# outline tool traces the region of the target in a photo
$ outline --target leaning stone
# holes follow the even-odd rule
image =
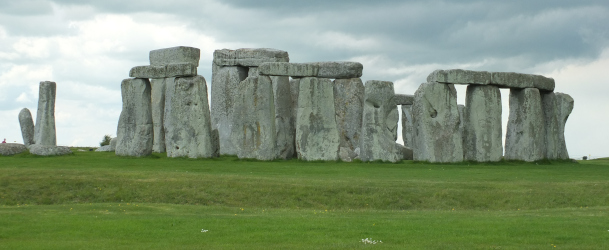
[[[317,64],[319,68],[318,72],[317,77],[324,78],[358,78],[362,76],[363,66],[360,62],[319,62],[315,64]]]
[[[430,74],[427,78],[427,82],[434,82],[454,84],[467,84],[486,85],[491,83],[491,72],[483,71],[475,71],[459,69],[453,69],[449,70],[436,70]]]
[[[525,74],[509,72],[492,72],[491,83],[492,85],[496,85],[502,88],[535,88],[548,91],[553,91],[555,87],[555,83],[554,79],[545,77],[540,75]]]
[[[34,136],[35,144],[56,146],[56,139],[55,118],[54,113],[55,109],[56,87],[56,82],[44,81],[39,84],[39,95],[37,115]]]
[[[546,133],[545,128],[544,115],[542,109],[542,104],[539,90],[534,88],[527,88],[523,89],[511,89],[509,103],[510,109],[505,142],[505,159],[510,160],[537,161],[545,158],[546,153],[545,140]]]
[[[95,151],[98,152],[110,152],[114,151],[110,145],[104,145],[106,146],[102,146],[96,149]]]
[[[167,67],[164,65],[146,65],[144,66],[137,66],[130,69],[129,75],[130,77],[139,78],[162,78],[166,77],[167,71]]]
[[[111,151],[115,151],[116,149],[116,145],[118,140],[117,139],[119,138],[115,137],[110,140],[110,145],[109,143]]]
[[[566,122],[574,106],[574,101],[571,96],[561,93],[548,92],[550,93],[541,93],[542,105],[545,120],[546,134],[545,138],[546,142],[546,159],[569,159],[569,155],[566,146],[564,134],[564,130]]]
[[[296,121],[295,114],[292,107],[293,100],[292,99],[292,86],[289,77],[285,76],[260,76],[260,80],[264,82],[271,80],[273,87],[273,92],[275,115],[275,132],[277,136],[276,141],[276,148],[279,153],[278,156],[279,159],[288,159],[294,157],[295,153],[295,146],[294,142],[295,138],[295,125]]]
[[[121,86],[123,107],[119,119],[117,133],[117,140],[115,154],[121,156],[133,156],[140,157],[152,154],[153,136],[153,127],[151,109],[151,87],[148,79],[134,78],[136,79],[127,79],[123,80]]]
[[[174,81],[175,78],[163,78],[159,79],[150,79],[151,91],[151,106],[153,129],[154,133],[153,138],[153,152],[160,153],[166,152],[165,147],[165,141],[164,124],[163,126],[164,118],[165,94],[166,81]]]
[[[218,50],[214,51],[213,63],[219,66],[236,66],[257,67],[266,62],[288,62],[289,58],[288,53],[285,51],[267,48],[259,48],[255,49],[247,48],[241,48],[243,49],[232,50],[226,49]]]
[[[333,89],[333,85],[330,79],[306,77],[300,80],[300,85],[296,126],[296,149],[299,159],[310,161],[317,160],[338,160],[339,136],[335,116]]]
[[[362,122],[364,95],[364,86],[360,78],[352,78],[350,79],[338,79],[334,80],[333,88],[334,94],[334,104],[336,115],[336,119],[340,141],[340,147],[345,147],[353,150],[359,146]]]
[[[265,75],[285,76],[304,77],[317,77],[319,69],[319,65],[315,63],[299,63],[277,62],[269,62],[261,64],[259,68],[260,74]]]
[[[30,110],[26,108],[25,108],[20,111],[18,117],[21,129],[23,141],[25,146],[28,147],[33,144],[35,144],[34,137],[35,129],[32,116]]]
[[[187,63],[194,64],[195,68],[199,66],[200,54],[200,49],[192,47],[180,46],[174,47],[154,50],[150,51],[149,56],[150,61],[150,65],[167,65],[175,63]]]
[[[481,162],[500,161],[503,154],[502,135],[502,113],[501,94],[498,87],[492,86],[469,85],[467,89],[465,110],[463,114],[462,124],[464,129],[463,134],[463,147],[465,160]]]
[[[414,95],[396,94],[394,98],[395,105],[412,105],[414,102]]]
[[[27,150],[27,148],[26,146],[22,144],[12,143],[0,143],[0,155],[7,156],[9,156],[21,153]]]
[[[55,156],[73,154],[73,153],[69,147],[61,146],[48,145],[44,145],[34,144],[29,147],[29,150],[31,154],[43,156]]]
[[[402,114],[401,118],[402,126],[402,137],[404,144],[404,146],[409,148],[413,148],[413,141],[412,143],[413,137],[412,132],[413,128],[412,119],[412,108],[411,110],[412,105],[402,105],[401,108]]]
[[[453,84],[429,83],[422,83],[415,94],[415,101],[412,107],[413,129],[413,159],[417,161],[442,162],[461,162],[463,159],[462,137],[459,131],[460,120],[456,98],[456,91]]]
[[[167,157],[207,158],[216,157],[217,150],[212,131],[210,120],[210,113],[207,96],[207,85],[205,79],[201,76],[176,78],[175,81],[166,81],[166,89],[164,119],[166,147]]]
[[[219,134],[220,154],[237,155],[237,147],[232,142],[230,138],[233,124],[233,108],[234,100],[237,96],[239,83],[247,77],[249,68],[228,66],[224,67],[213,64],[212,71],[211,100],[211,123],[213,129],[218,129]]]
[[[360,152],[359,156],[362,161],[373,161],[377,160],[395,162],[403,160],[404,154],[401,145],[395,143],[396,139],[395,131],[397,131],[397,124],[399,119],[399,115],[394,101],[395,95],[393,83],[388,81],[381,81],[371,80],[366,82],[365,87],[365,93],[360,144]]]

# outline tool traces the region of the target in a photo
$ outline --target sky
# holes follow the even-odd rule
[[[556,79],[556,92],[568,93],[576,102],[565,128],[567,147],[572,158],[587,156],[594,157],[609,157],[609,83],[609,2],[605,0],[476,1],[472,0],[436,1],[346,0],[342,1],[232,0],[132,0],[55,0],[0,0],[0,136],[10,142],[23,143],[17,115],[22,108],[28,108],[36,118],[39,81],[53,81],[57,83],[57,92],[55,113],[58,146],[98,146],[105,134],[115,135],[122,104],[120,85],[132,67],[149,64],[148,54],[150,50],[178,46],[190,46],[202,49],[198,72],[211,84],[211,68],[214,49],[272,48],[288,51],[291,62],[356,61],[364,65],[362,80],[393,81],[396,93],[413,94],[429,73],[437,69],[461,69],[539,74]],[[508,115],[508,90],[502,90],[504,133]],[[465,86],[457,86],[459,104],[465,103]]]

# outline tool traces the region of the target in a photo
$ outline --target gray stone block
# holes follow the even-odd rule
[[[402,121],[401,119],[402,127],[402,137],[404,144],[404,146],[409,148],[413,148],[413,137],[412,130],[413,132],[412,115],[412,108],[411,110],[412,105],[403,105],[401,106],[402,116]]]
[[[12,143],[0,143],[0,155],[7,156],[9,156],[21,153],[27,150],[27,148],[26,146],[22,144]]]
[[[197,74],[197,66],[193,64],[189,63],[173,63],[167,65],[166,76],[164,77],[179,77],[196,76]]]
[[[257,67],[249,67],[248,70],[248,77],[255,77],[259,76],[259,68]]]
[[[73,154],[73,153],[69,147],[62,146],[48,145],[44,145],[34,144],[29,147],[29,150],[31,154],[43,156],[55,156]]]
[[[319,67],[318,63],[299,63],[277,62],[270,62],[261,64],[259,68],[260,74],[265,75],[283,76],[306,77],[315,77],[318,75]]]
[[[95,152],[110,152],[114,151],[110,145],[104,145],[106,146],[102,146],[96,149]]]
[[[548,93],[541,93],[542,105],[544,116],[546,131],[545,141],[546,149],[546,153],[545,157],[548,159],[570,159],[566,145],[564,134],[564,129],[568,118],[574,106],[574,101],[572,97],[563,93],[558,93],[550,92]]]
[[[151,91],[151,106],[153,129],[153,152],[160,153],[166,152],[165,145],[164,123],[165,93],[166,81],[174,82],[175,78],[163,78],[159,79],[150,79]]]
[[[119,138],[115,137],[111,139],[110,142],[109,146],[110,146],[111,151],[115,151],[116,149],[116,147],[118,139]]]
[[[395,105],[412,105],[414,102],[414,95],[396,94],[394,98]]]
[[[39,84],[39,95],[37,115],[34,136],[35,144],[56,146],[56,137],[55,118],[54,113],[55,109],[56,87],[56,82],[44,81]]]
[[[131,77],[138,78],[162,78],[166,77],[167,73],[167,69],[166,65],[147,65],[143,66],[136,66],[132,68],[131,69],[129,73],[130,78]]]
[[[232,50],[226,49],[218,50],[214,51],[213,63],[219,66],[236,66],[257,67],[266,62],[288,62],[289,58],[288,53],[285,51],[267,48],[258,48],[254,49],[250,48],[241,48],[243,49]]]
[[[509,104],[510,108],[506,134],[505,149],[505,159],[510,160],[536,161],[545,158],[546,154],[545,140],[546,134],[544,116],[542,109],[542,103],[539,90],[535,88],[515,89],[510,89],[510,95]]]
[[[318,72],[317,77],[324,78],[358,78],[362,76],[363,66],[360,62],[319,62],[315,64],[317,64],[319,68]]]
[[[177,63],[185,63],[194,64],[195,68],[199,66],[200,54],[200,49],[192,47],[180,46],[174,47],[154,50],[150,51],[149,56],[150,61],[150,65],[163,65],[161,66]]]
[[[333,88],[334,94],[334,104],[336,115],[336,119],[340,141],[340,147],[346,147],[353,151],[355,148],[359,147],[362,122],[364,95],[365,89],[363,83],[360,78],[352,78],[350,79],[338,79],[334,80]]]
[[[261,81],[265,82],[271,80],[273,87],[275,118],[276,148],[278,151],[278,158],[283,159],[293,158],[295,155],[295,124],[296,122],[295,113],[292,106],[293,105],[291,85],[289,77],[285,76],[260,76]]]
[[[436,70],[430,74],[427,78],[427,82],[434,82],[454,84],[469,84],[486,85],[491,83],[491,72],[483,71],[475,71],[459,69],[453,69],[449,70]]]
[[[25,146],[28,147],[33,144],[35,144],[34,138],[35,130],[35,129],[32,116],[30,110],[26,108],[23,108],[20,112],[18,116],[19,121],[22,134],[23,141]]]
[[[352,162],[357,156],[357,154],[351,149],[347,147],[340,147],[339,150],[339,159],[344,162]]]
[[[121,156],[133,156],[138,157],[150,155],[152,153],[153,139],[153,128],[151,108],[151,87],[148,79],[134,78],[136,79],[126,79],[122,81],[121,86],[123,107],[119,119],[117,131],[117,138],[115,154]]]
[[[498,87],[492,86],[468,85],[466,95],[466,103],[462,121],[463,127],[463,147],[465,160],[477,161],[479,162],[500,161],[503,155],[502,128],[502,113],[501,94]]]
[[[540,75],[525,74],[509,72],[492,72],[491,83],[492,85],[496,85],[502,88],[536,88],[542,90],[549,91],[553,91],[555,87],[555,83],[554,79],[545,77]]]

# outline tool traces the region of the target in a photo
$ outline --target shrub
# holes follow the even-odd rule
[[[104,136],[101,142],[100,141],[100,146],[105,146],[110,144],[110,140],[112,139],[110,135],[104,135]]]

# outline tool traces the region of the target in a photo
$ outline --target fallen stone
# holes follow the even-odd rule
[[[33,144],[35,144],[34,137],[35,131],[34,133],[35,129],[32,116],[30,110],[26,108],[23,108],[20,112],[18,116],[19,121],[22,134],[23,141],[25,146],[28,147]]]
[[[365,88],[360,78],[352,78],[350,79],[338,79],[334,80],[333,88],[334,96],[334,106],[336,114],[336,120],[340,141],[340,147],[344,147],[348,148],[352,151],[360,145],[360,137],[362,122],[364,96]]]
[[[300,80],[300,85],[296,126],[296,149],[299,159],[308,161],[319,160],[323,160],[330,161],[338,159],[339,141],[339,136],[335,116],[333,89],[333,85],[330,79],[306,77]]]
[[[534,88],[527,88],[523,89],[511,89],[509,103],[510,109],[507,127],[505,145],[505,159],[510,160],[521,160],[529,162],[544,159],[546,154],[545,139],[546,135],[544,117],[540,93],[538,89]]]
[[[164,115],[165,136],[167,157],[173,157],[205,158],[216,157],[218,151],[214,136],[212,132],[207,94],[207,85],[205,79],[201,76],[176,78],[175,80],[166,82],[165,108]]]
[[[29,150],[31,154],[43,156],[58,156],[63,155],[74,154],[73,153],[69,147],[62,146],[46,145],[34,144],[29,147]]]
[[[395,105],[412,105],[414,102],[414,95],[396,94],[394,98]]]
[[[566,145],[564,134],[564,129],[568,118],[574,106],[574,101],[572,97],[566,94],[550,92],[548,93],[541,93],[542,105],[544,116],[546,131],[545,142],[546,148],[546,153],[545,157],[548,159],[570,159]]]
[[[123,107],[119,119],[117,131],[117,138],[115,154],[121,156],[134,156],[138,157],[150,155],[152,153],[153,137],[153,130],[151,106],[151,87],[148,79],[134,78],[136,79],[126,79],[122,81],[121,86]]]
[[[27,148],[26,146],[22,144],[12,143],[0,143],[0,155],[7,156],[9,156],[21,153],[27,150]]]
[[[259,70],[261,75],[276,75],[281,76],[304,77],[334,78],[339,79],[358,78],[362,76],[363,66],[361,63],[355,62],[325,62],[303,63],[286,63],[277,62],[275,63],[264,63],[260,65]]]
[[[402,137],[404,144],[404,146],[409,148],[413,148],[413,141],[412,143],[413,137],[412,132],[413,128],[412,119],[412,108],[411,110],[412,105],[403,105],[401,106],[402,116],[402,121],[401,119],[402,125]]]
[[[232,50],[226,49],[218,50],[214,51],[213,64],[220,66],[236,66],[257,67],[266,62],[288,62],[289,58],[288,53],[285,51],[267,48],[259,48],[255,49],[247,48],[241,48],[243,49]]]
[[[429,83],[422,83],[415,94],[415,101],[412,107],[413,128],[413,159],[417,161],[442,162],[459,162],[463,161],[463,155],[462,138],[459,128],[461,122],[456,101],[456,91],[453,84]]]
[[[95,150],[97,152],[110,152],[114,151],[110,145],[105,145],[100,147]]]
[[[175,47],[153,50],[149,52],[150,65],[166,65],[178,63],[182,63],[193,64],[195,68],[199,66],[200,54],[200,49],[192,47],[180,46]]]
[[[164,125],[164,120],[165,92],[166,82],[169,81],[173,82],[176,78],[163,78],[159,79],[150,79],[151,91],[151,109],[153,128],[153,152],[160,153],[166,152]]]
[[[545,77],[540,75],[525,74],[509,72],[492,72],[491,80],[491,84],[499,86],[501,88],[535,88],[548,91],[553,91],[555,87],[555,83],[554,79]]]
[[[483,71],[475,71],[459,69],[453,69],[449,70],[436,70],[430,74],[427,78],[427,82],[434,82],[454,84],[469,84],[486,85],[491,83],[491,72]]]
[[[500,161],[503,154],[502,135],[502,113],[501,94],[498,87],[492,86],[468,85],[466,95],[466,103],[462,121],[463,127],[463,141],[464,159],[467,160],[481,162]]]
[[[55,109],[56,87],[56,82],[44,81],[39,84],[39,95],[37,115],[34,136],[34,143],[41,145],[47,145],[56,146],[56,139],[55,118],[54,113]]]
[[[400,145],[395,142],[397,136],[395,133],[399,119],[399,115],[394,101],[395,95],[393,83],[388,81],[384,81],[368,80],[365,85],[365,93],[360,144],[360,151],[359,158],[363,161],[374,161],[379,160],[383,161],[396,162],[403,160],[404,154]]]
[[[293,103],[291,86],[289,77],[285,76],[260,76],[261,81],[265,82],[271,80],[273,88],[274,105],[275,113],[275,118],[276,148],[279,152],[278,157],[280,159],[289,159],[295,157],[295,131],[296,117],[292,107]]]
[[[248,72],[248,68],[242,67],[222,66],[218,66],[214,64],[212,68],[211,103],[211,119],[212,129],[217,129],[219,133],[220,154],[233,155],[237,155],[237,147],[232,142],[230,138],[233,124],[233,108],[234,100],[237,96],[239,83],[247,78]]]

